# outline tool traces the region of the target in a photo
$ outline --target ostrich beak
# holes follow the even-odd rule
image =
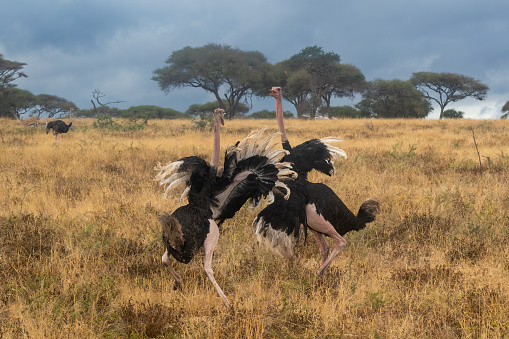
[[[279,91],[282,90],[278,87],[272,87],[269,92],[270,95],[274,97],[280,95],[281,92]]]

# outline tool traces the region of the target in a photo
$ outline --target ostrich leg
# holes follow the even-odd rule
[[[204,269],[205,273],[212,283],[224,303],[228,308],[230,305],[228,301],[222,290],[214,278],[214,274],[212,268],[212,264],[213,252],[217,244],[219,236],[219,230],[217,225],[215,221],[209,218],[210,226],[210,230],[205,241],[204,246],[205,257],[204,260]]]
[[[174,269],[172,265],[171,258],[168,254],[167,250],[162,257],[162,262],[167,266],[170,273],[174,278],[176,282],[175,287],[178,288],[182,288],[183,286],[183,281],[181,277]]]
[[[327,243],[322,234],[312,229],[310,229],[318,245],[320,254],[321,256],[321,263],[323,264],[327,259],[329,255],[329,247]]]
[[[316,208],[314,204],[308,204],[306,207],[306,215],[308,224],[310,228],[317,232],[330,236],[334,241],[334,246],[330,254],[327,259],[323,262],[317,271],[317,274],[320,275],[324,274],[327,270],[332,261],[346,245],[346,241],[335,229],[332,224],[328,221],[321,215],[317,213]],[[321,237],[315,237],[317,240],[320,248],[322,246],[321,243],[326,241]],[[323,254],[321,249],[322,258],[323,258]]]

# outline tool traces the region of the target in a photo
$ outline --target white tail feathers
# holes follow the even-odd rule
[[[177,172],[184,161],[181,160],[169,163],[163,167],[159,162],[154,169],[159,172],[153,180],[158,181],[160,186],[167,185],[164,192],[163,198],[167,198],[168,194],[174,189],[182,184],[186,184],[190,178],[191,174],[190,172]],[[186,187],[182,195],[181,199],[186,196],[189,191]]]
[[[270,135],[264,138],[264,133],[267,129],[267,127],[252,132],[236,146],[230,146],[227,153],[236,152],[237,161],[258,155],[259,156],[265,156],[270,159],[273,157],[279,160],[269,160],[273,163],[281,160],[287,152],[283,150],[274,150],[276,145],[273,141],[280,133],[278,132]]]
[[[340,142],[344,141],[343,140],[333,137],[326,137],[319,140],[326,145],[328,150],[332,156],[333,158],[340,157],[347,158],[347,155],[345,151],[337,147],[330,145],[330,143]]]

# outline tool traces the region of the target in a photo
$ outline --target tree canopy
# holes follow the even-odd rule
[[[352,65],[340,64],[340,56],[333,52],[325,52],[321,47],[315,46],[310,46],[303,49],[298,53],[278,64],[275,72],[281,79],[283,90],[283,97],[295,106],[298,118],[307,115],[306,110],[311,118],[315,117],[320,107],[325,105],[328,116],[330,114],[330,106],[332,97],[353,97],[355,93],[361,93],[365,88],[366,83],[363,75],[358,68]]]
[[[164,108],[152,105],[142,105],[138,106],[132,106],[125,110],[120,110],[119,116],[125,118],[138,118],[143,119],[146,121],[149,119],[184,119],[189,118],[184,114],[170,108]]]
[[[185,113],[191,115],[211,115],[214,110],[218,108],[218,103],[215,101],[211,102],[208,102],[204,104],[193,104],[189,106]],[[243,103],[239,103],[236,107],[234,111],[235,116],[243,115],[249,111],[249,107]],[[223,98],[223,107],[226,107],[226,109],[229,109],[229,102]]]
[[[272,120],[276,118],[276,111],[263,110],[261,111],[255,112],[249,115],[249,118],[254,119],[270,119]],[[292,113],[288,111],[284,111],[283,113],[283,117],[286,118],[292,118],[294,117],[293,113]]]
[[[509,101],[507,101],[502,108],[502,113],[503,113],[501,117],[503,119],[507,119],[509,116]]]
[[[462,111],[458,111],[454,109],[448,109],[443,112],[443,118],[454,119],[459,119],[464,117],[464,112]]]
[[[368,88],[364,94],[362,100],[356,106],[361,112],[363,116],[378,118],[425,118],[432,109],[430,104],[425,98],[423,94],[419,91],[408,81],[398,80],[384,80],[378,79],[369,83]]]
[[[12,87],[9,87],[0,92],[1,101],[0,102],[0,116],[3,116],[17,119],[21,119],[22,115],[28,114],[40,118],[42,114],[47,113],[50,118],[58,114],[68,113],[70,109],[78,110],[78,107],[73,103],[63,98],[53,95],[44,94],[36,95],[27,90],[24,90]]]
[[[12,82],[22,77],[27,77],[27,75],[20,70],[27,64],[20,62],[12,61],[4,59],[2,54],[0,54],[0,90],[7,87],[17,87]]]
[[[57,114],[67,113],[71,108],[78,111],[78,107],[72,102],[60,97],[53,95],[45,94],[41,94],[37,96],[36,101],[37,105],[34,109],[35,116],[40,117],[44,113],[48,113],[48,117],[52,118]]]
[[[450,103],[462,100],[468,97],[472,97],[478,100],[485,100],[489,87],[483,84],[478,80],[471,77],[453,73],[415,72],[410,79],[413,85],[423,93],[426,99],[434,101],[440,106],[440,114],[439,118],[442,120],[445,108]]]
[[[16,86],[13,82],[19,78],[28,76],[20,70],[27,64],[23,63],[4,59],[2,54],[0,54],[0,117],[19,118],[22,110],[24,110],[29,103],[27,102],[20,103],[21,97],[21,93],[16,91],[10,90],[16,87]]]
[[[346,64],[338,64],[333,67],[329,76],[329,83],[324,86],[321,95],[326,108],[328,118],[332,117],[330,107],[332,97],[346,97],[353,98],[358,93],[363,93],[367,87],[367,83],[364,76],[358,68],[352,65]]]
[[[157,81],[161,89],[167,92],[177,88],[188,87],[201,88],[215,95],[219,107],[225,109],[230,119],[234,117],[236,108],[242,100],[247,101],[256,89],[260,87],[269,68],[266,58],[262,53],[255,51],[246,52],[226,45],[210,44],[201,47],[186,47],[180,50],[174,51],[166,61],[167,66],[154,70],[152,80]],[[222,100],[223,96],[230,106],[225,107]]]
[[[2,104],[5,110],[4,116],[7,116],[12,118],[21,119],[21,116],[31,111],[37,104],[37,97],[29,91],[16,88],[12,87],[13,88],[5,88],[3,92],[2,99],[3,97]]]
[[[365,118],[365,117],[361,111],[351,106],[337,106],[335,107],[330,107],[328,110],[326,107],[322,107],[319,111],[320,115],[326,116],[330,118]]]

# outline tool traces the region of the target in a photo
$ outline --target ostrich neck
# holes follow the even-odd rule
[[[220,123],[215,121],[214,126],[214,132],[213,149],[212,153],[211,166],[216,168],[217,169],[219,161],[220,143]]]
[[[288,141],[284,124],[283,115],[282,102],[282,98],[276,98],[276,116],[280,134],[281,132],[281,141],[284,142]]]

